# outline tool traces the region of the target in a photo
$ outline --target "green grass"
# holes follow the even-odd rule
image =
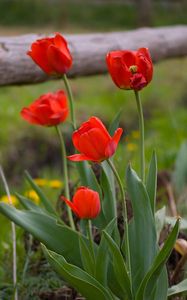
[[[56,0],[52,1],[40,0],[9,0],[7,6],[7,0],[0,0],[0,25],[9,26],[32,26],[32,29],[37,27],[46,26],[44,27],[52,26],[56,30],[74,28],[74,32],[80,29],[88,31],[99,30],[112,30],[125,29],[137,27],[137,16],[138,12],[133,2],[127,5],[126,3],[110,1],[97,3],[94,1],[79,0],[81,1],[71,0],[66,1]],[[153,1],[152,25],[156,26],[176,24],[186,24],[187,17],[186,2],[172,3],[164,3],[161,1]]]

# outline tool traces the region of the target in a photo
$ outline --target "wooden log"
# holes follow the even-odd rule
[[[105,73],[107,70],[105,60],[105,56],[108,51],[120,49],[129,49],[133,50],[142,47],[149,47],[154,62],[157,62],[167,58],[181,57],[187,55],[187,26],[170,26],[172,27],[144,28],[122,32],[102,33],[66,35],[73,58],[73,66],[68,75],[70,77],[77,77]],[[51,79],[51,77],[45,75],[41,69],[33,63],[33,61],[25,54],[30,47],[31,43],[37,39],[42,37],[42,35],[29,34],[31,35],[25,35],[13,37],[0,37],[0,85],[24,84],[40,82]]]

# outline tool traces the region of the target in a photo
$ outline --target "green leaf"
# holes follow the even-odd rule
[[[155,285],[156,287],[154,297],[154,299],[161,300],[165,300],[167,299],[168,287],[168,274],[166,266],[166,264],[163,268],[163,269]]]
[[[117,210],[116,208],[117,204],[115,194],[115,187],[113,179],[113,174],[111,174],[111,171],[109,167],[108,169],[108,164],[106,164],[104,166],[102,162],[102,171],[103,169],[101,176],[101,186],[103,190],[103,195],[102,207],[105,218],[107,223],[108,223],[113,219],[117,217]]]
[[[155,285],[155,283],[158,279],[161,273],[170,254],[174,246],[176,239],[178,235],[180,222],[179,219],[178,219],[173,229],[166,240],[164,245],[156,257],[151,268],[150,269],[147,273],[142,282],[138,290],[136,295],[135,300],[150,300],[150,294],[153,289]],[[152,300],[164,300],[166,299],[155,298]],[[162,288],[162,286],[159,287]]]
[[[110,185],[110,186],[112,193],[113,196],[116,201],[116,192],[115,181],[114,174],[111,168],[107,162],[108,161],[103,161],[101,164],[102,169],[106,176]]]
[[[38,195],[40,199],[46,210],[50,213],[54,215],[56,215],[56,211],[55,210],[51,204],[51,203],[46,197],[43,192],[39,187],[34,181],[27,171],[25,171],[25,175],[27,180],[31,186]]]
[[[155,221],[152,212],[150,200],[145,187],[141,180],[133,170],[128,166],[126,174],[127,191],[132,204],[133,212],[133,218],[129,226],[129,234],[131,262],[131,268],[133,288],[136,292],[138,288],[144,277],[150,268],[156,255],[157,251],[157,238],[156,234]]]
[[[12,221],[30,233],[41,242],[46,245],[47,248],[60,254],[64,256],[66,260],[70,262],[79,266],[82,266],[80,250],[79,245],[79,239],[80,233],[74,231],[67,226],[62,225],[58,224],[56,219],[50,215],[32,211],[22,211],[15,208],[4,203],[0,203],[0,212]],[[85,241],[88,242],[88,241],[85,237]]]
[[[119,126],[121,116],[122,112],[122,108],[115,116],[111,124],[110,125],[109,130],[108,130],[111,136],[113,136],[116,130]]]
[[[177,155],[176,161],[175,164],[175,169],[173,175],[173,180],[175,187],[175,188],[177,192],[179,196],[184,190],[187,185],[187,154],[186,156],[187,150],[187,141],[185,141],[181,146]]]
[[[51,265],[66,281],[83,295],[86,299],[91,300],[96,300],[94,299],[103,300],[114,300],[114,299],[108,290],[103,287],[98,281],[87,273],[76,266],[73,265],[68,263],[67,262],[64,258],[64,257],[57,254],[44,248],[44,252],[48,260]]]
[[[99,245],[97,254],[96,258],[95,277],[102,285],[106,286],[107,284],[107,272],[109,260],[108,251],[108,242],[107,244],[105,237],[104,239],[104,235],[101,236],[101,241]],[[105,229],[106,232],[110,235],[112,235],[116,225],[116,219],[113,219],[107,226]]]
[[[36,212],[45,213],[45,212],[40,206],[35,204],[34,202],[27,198],[17,193],[15,193],[16,196],[23,207],[27,210],[36,211]]]
[[[152,156],[149,168],[146,185],[147,193],[148,193],[151,204],[152,212],[154,217],[155,209],[156,194],[157,184],[157,160],[155,150],[152,155]]]
[[[178,284],[173,286],[172,287],[168,289],[168,296],[172,296],[174,295],[181,294],[179,293],[187,294],[187,279],[184,280]]]
[[[94,173],[92,169],[90,164],[88,162],[84,161],[82,162],[76,162],[76,163],[80,177],[81,183],[82,185],[87,186],[91,188],[99,193],[100,197],[102,196],[102,192],[98,182]]]
[[[84,268],[84,269],[88,274],[93,275],[94,275],[95,269],[94,260],[92,256],[91,252],[88,245],[87,245],[82,237],[83,236],[80,236],[79,241],[80,249],[82,264]]]
[[[166,214],[166,208],[165,206],[155,212],[155,221],[156,227],[157,237],[157,241],[159,240],[160,234],[165,224]]]
[[[112,254],[114,271],[115,271],[116,277],[117,280],[124,292],[124,296],[126,293],[128,297],[128,300],[132,299],[132,297],[130,281],[126,266],[124,259],[118,247],[118,246],[106,231],[103,231],[103,234],[108,244],[110,250]]]
[[[119,297],[119,298],[123,298],[123,291],[120,286],[117,280],[116,281],[116,276],[114,270],[114,269],[109,259],[108,243],[107,242],[103,234],[101,237],[101,241],[98,248],[98,252],[96,257],[95,278],[104,286],[109,286],[113,293]],[[117,231],[119,236],[119,234],[117,226],[117,219],[113,219],[107,226],[105,230],[111,237],[112,235],[115,241],[117,234]],[[118,239],[117,238],[117,243],[119,243]]]

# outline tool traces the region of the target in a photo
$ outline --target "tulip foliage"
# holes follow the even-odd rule
[[[40,187],[33,180],[29,173],[25,173],[26,179],[42,201],[40,207],[24,196],[17,195],[23,210],[1,203],[0,212],[19,226],[30,233],[42,243],[42,248],[47,260],[63,279],[83,295],[87,300],[115,300],[119,299],[128,300],[166,300],[168,296],[187,291],[187,284],[185,280],[178,285],[169,288],[166,262],[173,248],[178,235],[180,222],[179,217],[176,221],[161,248],[158,243],[158,235],[155,218],[156,202],[157,170],[156,153],[152,155],[148,172],[145,175],[144,142],[144,128],[142,107],[138,91],[145,87],[152,80],[153,66],[148,49],[142,48],[136,51],[114,51],[107,54],[106,59],[110,74],[115,84],[122,89],[132,89],[135,93],[139,117],[140,133],[140,173],[135,172],[130,165],[126,166],[126,176],[122,181],[114,164],[113,156],[117,150],[123,130],[119,127],[120,114],[117,114],[108,131],[101,120],[94,116],[84,123],[77,129],[74,114],[72,93],[66,77],[66,73],[72,65],[72,57],[65,40],[60,34],[56,34],[54,38],[46,38],[38,40],[31,45],[31,49],[28,53],[37,65],[49,75],[61,75],[64,81],[67,92],[67,97],[64,91],[43,95],[29,106],[21,111],[21,116],[29,123],[41,126],[55,126],[61,146],[63,176],[65,187],[61,199],[66,204],[68,221],[62,219]],[[66,149],[60,124],[66,121],[69,110],[73,128],[72,137],[75,153],[67,158]],[[73,196],[70,195],[67,162],[76,166],[79,176],[79,184],[76,188]],[[123,230],[119,230],[117,208],[118,202],[122,208]],[[100,173],[98,177],[91,166],[96,163],[100,165]],[[130,218],[126,199],[127,195],[132,208],[132,215]],[[99,242],[94,240],[94,227],[98,232],[100,237]],[[79,220],[75,222],[74,213]]]

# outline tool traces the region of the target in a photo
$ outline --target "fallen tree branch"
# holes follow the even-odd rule
[[[172,27],[148,28],[143,28],[135,30],[122,32],[85,34],[66,35],[74,60],[73,67],[68,75],[71,77],[77,77],[105,73],[106,69],[105,56],[108,51],[118,49],[136,49],[140,47],[149,47],[154,63],[167,58],[179,57],[187,55],[187,26],[170,26]],[[42,72],[32,61],[26,54],[26,52],[30,47],[31,43],[42,36],[31,34],[33,35],[25,35],[14,37],[0,37],[0,85],[23,84],[40,82],[51,79]]]

